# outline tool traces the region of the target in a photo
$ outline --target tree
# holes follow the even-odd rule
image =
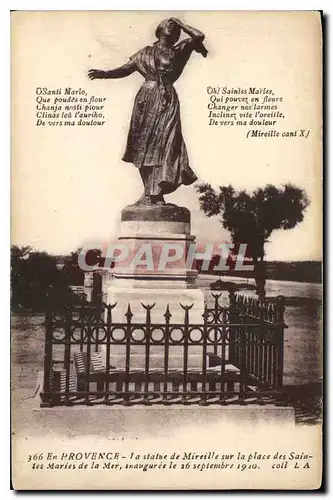
[[[272,185],[267,185],[263,188],[256,189],[253,193],[249,193],[244,190],[237,191],[231,186],[220,186],[218,193],[208,183],[198,185],[196,189],[199,195],[200,207],[208,217],[220,215],[223,227],[229,231],[234,244],[246,243],[254,265],[254,274],[256,282],[258,295],[261,301],[265,299],[265,255],[264,246],[273,231],[280,229],[292,229],[299,223],[303,221],[305,209],[309,206],[309,201],[304,190],[287,183],[280,189]]]
[[[80,286],[84,284],[85,272],[80,266],[79,261],[79,256],[83,249],[79,247],[78,249],[65,258],[63,272],[67,279],[69,284]],[[85,253],[84,251],[84,259],[86,263],[91,266],[98,266],[99,268],[103,268],[105,259],[103,257],[100,249],[90,249]],[[91,301],[99,303],[102,299],[102,275],[97,271],[92,271],[93,284],[92,297]]]
[[[83,285],[84,281],[85,271],[80,267],[79,260],[79,255],[84,250],[80,247],[75,251],[71,252],[69,255],[64,258],[64,266],[63,271],[67,278],[69,284],[79,286]],[[101,250],[99,249],[89,249],[85,254],[85,261],[88,265],[92,266],[96,266],[103,267],[104,261]]]
[[[72,252],[64,258],[64,265],[63,272],[67,279],[69,284],[78,286],[82,286],[84,282],[84,271],[79,267],[78,258],[81,248],[76,249],[78,250]]]
[[[28,256],[32,251],[32,247],[30,246],[26,246],[20,247],[16,245],[12,245],[11,248],[11,257],[12,261],[16,260],[16,261],[27,258]]]
[[[57,268],[57,258],[45,252],[35,251],[30,247],[18,247],[14,245],[11,248],[11,275],[12,307],[14,309],[37,311],[45,311],[51,301],[55,308],[71,302],[75,298],[69,287],[67,278],[63,272]]]

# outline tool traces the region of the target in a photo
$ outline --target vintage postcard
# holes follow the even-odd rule
[[[322,18],[318,11],[16,11],[11,13],[11,86],[12,220],[11,225],[12,483],[15,490],[317,490],[322,483]]]

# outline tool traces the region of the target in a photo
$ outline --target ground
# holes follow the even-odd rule
[[[285,331],[285,347],[284,380],[285,391],[296,410],[296,420],[300,423],[318,423],[321,419],[321,388],[322,342],[320,321],[321,309],[320,301],[311,288],[294,296],[290,295],[287,304],[285,318],[288,327]],[[36,416],[32,420],[30,411],[38,406],[39,402],[33,397],[37,387],[37,377],[43,366],[44,338],[43,315],[13,314],[12,319],[12,392],[13,424],[13,432],[21,432],[28,428],[31,433],[34,427],[37,433],[41,423]],[[209,294],[206,277],[201,284],[207,296]],[[271,294],[279,294],[281,288],[274,284]],[[76,411],[76,421],[78,416]]]

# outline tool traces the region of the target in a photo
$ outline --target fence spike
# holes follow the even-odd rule
[[[111,313],[112,309],[114,309],[116,307],[117,303],[116,301],[114,304],[106,304],[104,303],[103,307],[101,309],[105,308],[107,312],[107,314]]]
[[[166,311],[165,310],[164,316],[166,320],[170,320],[171,316],[172,318],[172,313],[171,315],[169,304],[167,304]]]
[[[130,303],[128,303],[128,306],[127,311],[125,315],[127,318],[128,319],[132,318],[133,316],[133,314],[131,310]]]
[[[184,322],[187,327],[189,323],[189,311],[194,305],[194,303],[190,305],[184,305],[180,303],[180,305],[183,309],[185,311],[184,316]]]
[[[144,305],[146,304],[141,303],[142,307],[146,310],[146,323],[147,325],[151,323],[151,311],[155,305],[157,303],[149,304]]]
[[[285,300],[284,296],[280,295],[276,298],[276,320],[279,322],[284,323],[285,302]]]
[[[143,303],[141,303],[142,307],[147,311],[153,309],[156,304],[157,303],[150,304],[152,305],[146,304],[146,305]]]
[[[203,318],[205,322],[206,322],[208,318],[210,313],[209,313],[207,304],[205,304],[204,311],[202,315]]]
[[[180,305],[185,311],[189,311],[194,305],[194,303],[190,305],[183,305],[181,302]]]

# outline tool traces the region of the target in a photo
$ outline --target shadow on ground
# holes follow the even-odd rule
[[[284,389],[284,395],[289,404],[294,407],[295,411],[296,424],[305,425],[313,425],[322,423],[322,400],[323,394],[322,383],[315,383],[302,385],[286,386]]]

